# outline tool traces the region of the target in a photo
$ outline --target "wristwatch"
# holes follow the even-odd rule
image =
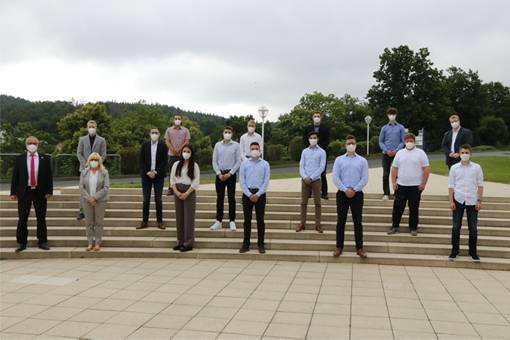
[[[482,199],[478,199],[479,202],[482,202]]]

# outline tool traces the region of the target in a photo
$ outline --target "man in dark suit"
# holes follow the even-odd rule
[[[27,224],[30,211],[33,202],[37,220],[37,235],[39,247],[44,250],[50,250],[47,244],[47,227],[45,218],[47,209],[47,199],[53,195],[53,183],[51,165],[51,159],[48,155],[37,153],[39,142],[36,137],[31,136],[27,138],[25,143],[28,152],[18,155],[15,160],[12,173],[11,186],[11,199],[18,202],[18,212],[19,218],[16,235],[18,246],[14,251],[19,252],[25,250],[28,242],[28,233]]]
[[[452,115],[449,120],[453,129],[445,133],[442,142],[442,147],[443,151],[446,156],[446,163],[450,169],[453,165],[458,163],[462,160],[460,158],[459,147],[464,144],[473,145],[473,138],[471,130],[464,128],[460,126],[460,118],[456,115]]]
[[[168,157],[168,149],[165,143],[158,141],[160,134],[158,127],[152,127],[150,131],[151,141],[144,142],[141,147],[139,159],[141,169],[141,178],[143,194],[143,222],[135,229],[143,229],[148,227],[149,212],[150,200],[152,188],[154,186],[156,209],[158,228],[164,230],[162,214],[162,195],[165,177],[166,177],[165,168]]]
[[[79,171],[81,172],[87,165],[87,161],[91,153],[96,152],[101,156],[103,162],[105,161],[107,152],[105,138],[102,137],[96,134],[97,130],[97,123],[92,120],[87,123],[87,128],[89,135],[80,138],[79,143],[77,150],[77,157],[80,163]],[[79,206],[80,212],[77,218],[79,220],[86,218],[83,212],[82,203],[82,199],[80,195],[80,199]]]
[[[318,140],[319,140],[318,144],[326,153],[326,165],[323,172],[321,174],[321,198],[327,200],[328,200],[328,187],[326,177],[327,159],[328,155],[327,152],[327,148],[330,142],[330,129],[326,126],[321,123],[322,117],[322,113],[317,110],[313,112],[313,124],[305,127],[303,133],[303,143],[305,148],[310,146],[308,138],[309,137],[309,133],[313,131],[317,132],[319,136]]]

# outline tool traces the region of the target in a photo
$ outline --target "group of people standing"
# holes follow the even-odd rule
[[[177,239],[173,249],[183,252],[192,250],[194,246],[196,195],[200,181],[200,169],[195,160],[195,152],[190,144],[191,137],[188,129],[182,126],[182,115],[174,115],[174,125],[165,131],[165,144],[159,140],[161,134],[157,127],[152,127],[149,132],[150,140],[142,144],[139,157],[143,197],[143,220],[136,229],[148,229],[151,192],[154,187],[157,227],[164,231],[162,198],[167,162],[170,170],[167,196],[173,196],[176,216]],[[260,157],[264,146],[261,136],[255,132],[256,124],[252,119],[239,143],[232,140],[233,128],[226,125],[223,130],[223,139],[214,146],[212,165],[216,176],[215,186],[217,197],[215,222],[209,229],[217,230],[223,227],[225,189],[228,197],[230,230],[236,231],[236,207],[235,192],[238,169],[244,217],[244,238],[239,253],[247,253],[250,249],[251,223],[254,208],[256,216],[259,253],[265,253],[265,225],[264,220],[266,197],[270,176],[270,165]],[[383,201],[389,200],[390,192],[389,182],[390,170],[394,193],[391,235],[398,233],[402,214],[409,203],[409,227],[411,236],[417,236],[420,197],[428,181],[430,168],[427,156],[423,150],[416,148],[415,134],[407,133],[402,125],[396,122],[397,110],[391,107],[387,112],[389,123],[382,127],[379,140],[382,151],[383,179]],[[471,130],[460,127],[459,116],[450,116],[452,130],[445,133],[442,145],[450,171],[449,186],[450,207],[453,212],[452,249],[451,260],[458,258],[460,230],[463,213],[467,212],[469,232],[469,256],[475,261],[479,261],[476,251],[477,235],[477,214],[481,207],[483,191],[483,173],[480,166],[470,161],[472,140]],[[18,252],[27,248],[27,221],[32,203],[36,211],[39,248],[49,251],[45,218],[47,201],[53,194],[50,156],[37,153],[38,139],[32,136],[26,139],[27,152],[18,156],[14,163],[11,185],[11,199],[18,200],[19,221],[17,231]],[[80,211],[77,220],[85,219],[88,246],[85,251],[99,251],[103,232],[105,211],[109,197],[109,175],[103,164],[106,157],[106,140],[97,134],[98,127],[96,121],[89,121],[87,125],[88,135],[80,138],[77,153],[80,164]],[[333,168],[332,179],[337,189],[336,198],[337,211],[336,246],[333,256],[339,256],[343,253],[345,225],[350,207],[354,225],[356,252],[362,258],[368,257],[363,248],[362,212],[364,203],[363,189],[368,182],[368,161],[356,153],[357,144],[355,135],[350,134],[345,137],[346,153],[336,158]],[[306,231],[307,207],[309,198],[313,195],[315,208],[315,231],[323,233],[321,225],[321,199],[329,200],[326,176],[327,150],[330,140],[329,128],[322,123],[322,112],[314,111],[312,117],[313,123],[303,129],[303,149],[300,162],[301,188],[301,219],[296,232]]]

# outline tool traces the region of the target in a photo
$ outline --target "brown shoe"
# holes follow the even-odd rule
[[[100,251],[100,246],[99,245],[95,245],[94,250],[95,251]]]
[[[92,247],[94,246],[90,245],[84,250],[89,251],[90,251],[94,248]]]
[[[299,226],[296,230],[296,232],[300,232],[306,230],[305,224],[302,223],[301,222]]]
[[[143,222],[137,227],[135,228],[138,229],[143,229],[148,228],[148,224],[144,222]]]
[[[323,233],[323,231],[320,225],[321,224],[317,224],[315,229],[317,229],[315,230],[319,233]]]
[[[341,255],[342,253],[342,249],[340,248],[336,248],[336,250],[333,254],[333,256],[337,257]]]
[[[357,254],[362,258],[367,258],[367,255],[362,248],[357,250]]]
[[[167,196],[173,196],[174,194],[173,189],[169,189],[166,195]]]
[[[162,222],[158,222],[158,223],[157,227],[162,230],[165,230],[166,228],[163,224]]]

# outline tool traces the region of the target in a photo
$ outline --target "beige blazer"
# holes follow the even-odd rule
[[[109,200],[108,192],[109,188],[109,176],[107,170],[98,170],[98,176],[96,189],[96,193],[92,196],[90,195],[89,178],[92,170],[83,170],[81,173],[79,186],[82,200],[88,201],[89,198],[94,197],[96,200],[96,202],[103,202]]]

